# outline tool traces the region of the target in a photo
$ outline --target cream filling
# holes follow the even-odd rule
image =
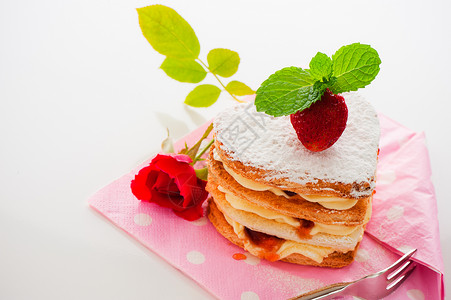
[[[331,248],[302,244],[297,242],[291,241],[285,241],[282,245],[277,252],[281,259],[286,257],[292,254],[298,253],[303,255],[313,260],[318,263],[321,263],[325,257],[334,252],[335,251]]]
[[[266,219],[274,220],[280,223],[284,223],[292,226],[297,228],[300,227],[300,223],[299,219],[284,215],[278,212],[262,207],[253,204],[234,195],[227,190],[221,186],[218,186],[218,190],[225,193],[225,198],[228,203],[235,209],[255,214]],[[357,230],[362,226],[355,226],[332,225],[317,223],[315,221],[314,226],[311,230],[310,234],[314,235],[318,233],[325,233],[333,235],[348,235]]]
[[[329,196],[307,195],[301,195],[301,197],[308,201],[312,202],[316,202],[318,203],[324,207],[329,209],[344,210],[352,208],[357,202],[358,200],[347,199],[338,197]]]
[[[289,196],[281,189],[265,185],[248,179],[240,175],[235,172],[225,164],[218,154],[215,148],[213,151],[214,159],[222,163],[224,168],[226,172],[232,176],[239,184],[248,189],[256,191],[270,191],[279,196],[283,196],[289,199]],[[324,207],[329,209],[344,210],[351,208],[357,203],[357,200],[348,199],[344,198],[329,196],[306,195],[298,194],[303,198],[308,201],[318,203]]]
[[[313,260],[318,263],[321,263],[325,257],[334,252],[332,248],[303,244],[293,241],[285,240],[281,247],[277,250],[276,254],[282,259],[290,255],[295,253],[303,255]],[[225,219],[232,227],[235,233],[244,243],[244,247],[247,251],[256,256],[260,255],[261,248],[252,244],[247,237],[244,230],[244,226],[233,220],[224,214]]]
[[[274,220],[280,223],[288,224],[294,227],[299,227],[301,222],[297,219],[289,216],[284,215],[272,210],[254,205],[248,201],[246,201],[232,194],[221,186],[218,186],[218,190],[226,194],[225,195],[226,201],[235,209],[244,211],[256,214],[263,218],[268,219]]]

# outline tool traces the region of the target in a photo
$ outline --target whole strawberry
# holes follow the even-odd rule
[[[291,122],[296,132],[299,139],[306,148],[312,151],[317,152],[322,151],[332,146],[339,138],[345,129],[348,115],[348,110],[344,99],[342,96],[333,94],[328,88],[319,101],[317,101],[308,108],[290,115]]]

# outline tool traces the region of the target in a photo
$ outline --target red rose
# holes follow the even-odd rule
[[[131,189],[133,194],[140,200],[155,203],[163,207],[171,208],[175,214],[187,220],[191,221],[200,218],[203,214],[202,204],[207,199],[208,193],[205,191],[206,181],[197,178],[194,168],[189,164],[193,161],[189,156],[181,154],[177,155],[173,155],[158,154],[151,162],[148,166],[140,170],[131,183]]]

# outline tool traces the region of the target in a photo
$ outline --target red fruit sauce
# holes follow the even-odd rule
[[[236,260],[245,260],[247,258],[246,255],[245,255],[241,253],[236,253],[232,255],[232,258]]]
[[[311,238],[310,232],[314,226],[314,222],[308,220],[302,219],[300,219],[300,226],[298,229],[298,236],[301,238]]]

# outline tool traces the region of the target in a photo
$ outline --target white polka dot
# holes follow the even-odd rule
[[[260,262],[260,258],[257,257],[251,254],[247,253],[245,254],[246,258],[244,261],[248,264],[251,265],[258,265]]]
[[[378,185],[387,185],[393,183],[396,179],[396,173],[392,170],[388,170],[386,171],[382,171],[377,173],[376,181]]]
[[[387,215],[386,215],[388,219],[393,221],[398,219],[402,217],[404,213],[404,208],[400,206],[393,206],[388,210]]]
[[[361,297],[353,296],[353,300],[366,300],[366,299]]]
[[[192,224],[196,226],[203,226],[207,224],[207,219],[206,217],[202,217],[197,220],[190,222]]]
[[[403,253],[406,253],[414,249],[416,249],[412,247],[407,245],[404,245],[397,248],[397,249]]]
[[[186,257],[189,262],[193,264],[201,264],[205,262],[205,256],[201,253],[197,251],[192,251],[188,253],[187,253]]]
[[[425,298],[425,297],[422,291],[416,289],[412,289],[408,291],[407,290],[407,295],[409,299],[414,300],[424,300]]]
[[[369,258],[369,252],[367,250],[358,248],[355,258],[356,261],[359,262],[364,262],[368,260]]]
[[[241,300],[258,300],[260,299],[258,295],[254,292],[250,291],[246,291],[241,294]]]
[[[152,218],[147,214],[141,213],[134,215],[134,220],[135,224],[142,226],[149,226],[151,223],[152,222]]]

